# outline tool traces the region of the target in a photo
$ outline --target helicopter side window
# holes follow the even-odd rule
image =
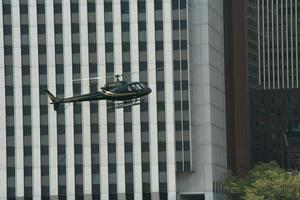
[[[132,85],[132,86],[135,90],[139,89],[135,86],[137,85]]]
[[[140,83],[139,86],[140,84],[141,88],[145,89],[145,88],[144,84]]]
[[[142,89],[140,85],[138,84],[136,84],[136,86],[140,91]]]

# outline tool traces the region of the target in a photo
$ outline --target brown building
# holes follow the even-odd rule
[[[233,171],[234,174],[239,175],[243,175],[249,170],[250,164],[250,145],[248,103],[248,69],[247,65],[248,61],[247,56],[247,11],[247,1],[235,0],[224,1],[224,22],[225,68],[226,96],[226,116],[227,138],[227,146],[228,168]]]

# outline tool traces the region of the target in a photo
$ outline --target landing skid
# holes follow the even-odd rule
[[[116,101],[112,103],[114,105],[111,105],[107,108],[112,109],[118,109],[127,107],[132,106],[138,105],[144,100],[138,99],[133,99],[135,100],[120,101]]]

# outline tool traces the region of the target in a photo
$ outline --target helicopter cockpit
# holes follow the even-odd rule
[[[112,82],[106,83],[104,87],[101,87],[102,90],[108,90],[118,87],[128,84],[127,83],[126,81],[115,81],[117,82]]]
[[[127,86],[128,91],[135,91],[147,89],[147,86],[145,84],[138,82],[134,82]]]

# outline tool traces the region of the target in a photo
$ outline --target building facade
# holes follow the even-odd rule
[[[286,99],[298,98],[296,89],[299,88],[299,33],[298,29],[300,21],[299,16],[300,2],[292,0],[269,0],[265,1],[261,0],[248,0],[248,50],[249,60],[248,64],[250,96],[251,123],[252,157],[253,162],[276,160],[282,167],[286,167],[286,158],[285,148],[282,135],[289,126],[294,125],[294,120],[298,121],[298,114],[292,117],[290,113],[292,109],[296,109],[298,105],[298,101],[290,101]],[[281,99],[279,105],[270,98]],[[252,84],[251,77],[255,78],[257,84]],[[254,103],[260,98],[263,103]],[[258,123],[260,119],[262,124]]]
[[[284,136],[285,141],[285,145],[286,163],[286,169],[291,170],[293,170],[299,173],[300,169],[300,134],[299,123],[298,126],[293,128],[288,129]]]
[[[251,104],[251,119],[252,145],[252,157],[254,163],[261,162],[268,162],[274,160],[283,168],[287,169],[291,169],[290,161],[292,156],[300,154],[299,148],[295,148],[297,143],[297,139],[291,139],[293,136],[292,130],[298,127],[300,121],[299,104],[300,100],[299,89],[284,89],[280,90],[253,90],[249,93],[252,97]],[[298,133],[295,130],[295,137]]]
[[[300,13],[300,2],[296,0],[257,0],[257,20],[258,58],[258,67],[259,87],[263,89],[299,88],[299,43],[300,38],[298,31],[300,23],[299,17]]]
[[[17,1],[1,0],[0,13],[0,111],[1,147],[0,180],[1,184],[0,199],[21,199],[25,198],[46,199],[72,199],[79,198],[92,199],[162,199],[220,199],[224,197],[221,181],[226,165],[225,101],[224,74],[223,1],[175,0],[171,1],[159,0],[70,0],[21,0]],[[43,89],[47,88],[59,97],[67,97],[98,90],[106,81],[105,76],[123,73],[123,79],[146,82],[153,92],[139,105],[115,110],[109,109],[107,101],[91,102],[65,105],[55,113]],[[97,76],[104,77],[97,81],[72,81]]]
[[[259,83],[258,62],[258,28],[257,30],[258,19],[257,0],[248,0],[246,1],[247,7],[246,11],[247,13],[247,20],[246,24],[247,34],[247,51],[248,49],[247,58],[248,68],[247,72],[248,82],[248,88],[251,89],[255,89],[259,88]]]

